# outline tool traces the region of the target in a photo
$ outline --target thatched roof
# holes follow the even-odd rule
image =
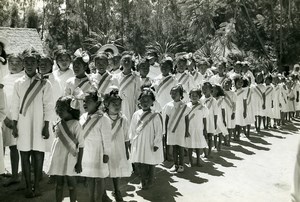
[[[31,46],[35,48],[38,52],[43,53],[43,45],[39,35],[36,29],[28,28],[16,28],[4,27],[0,27],[0,40],[4,38],[5,48],[7,54],[16,53],[20,53]]]

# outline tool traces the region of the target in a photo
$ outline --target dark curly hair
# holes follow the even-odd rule
[[[63,96],[59,98],[56,103],[55,110],[58,115],[64,110],[65,110],[72,115],[73,119],[78,120],[79,120],[80,116],[80,110],[71,108],[71,102],[73,99],[73,97],[71,96]]]

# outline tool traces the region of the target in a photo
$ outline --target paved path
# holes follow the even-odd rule
[[[244,138],[238,144],[234,142],[230,148],[225,148],[220,152],[214,152],[211,159],[202,167],[186,167],[185,172],[181,174],[170,173],[171,162],[167,162],[156,169],[156,180],[153,188],[149,190],[145,191],[140,190],[137,177],[133,176],[127,179],[123,179],[122,186],[122,191],[125,201],[140,202],[147,201],[160,202],[174,202],[172,201],[197,202],[201,201],[208,202],[279,202],[289,201],[290,197],[290,186],[292,179],[295,159],[297,148],[300,138],[298,130],[300,123],[296,123],[293,125],[289,125],[280,130],[276,130],[263,131],[259,134],[252,133],[250,139]],[[47,202],[54,201],[54,185],[48,185],[46,177],[42,182],[44,194],[41,197],[29,200],[23,199],[22,191],[15,191],[17,185],[7,188],[0,188],[0,201],[40,201]],[[78,201],[87,201],[87,193],[84,186],[81,182],[79,185]],[[109,196],[112,198],[111,191],[108,191]],[[111,185],[109,185],[109,190],[111,190]],[[69,201],[67,197],[64,201]]]

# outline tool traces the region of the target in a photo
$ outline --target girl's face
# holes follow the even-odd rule
[[[71,58],[67,55],[61,55],[59,56],[58,56],[56,61],[61,71],[66,71],[69,67],[71,63]]]
[[[83,77],[85,75],[86,67],[87,69],[86,65],[85,65],[78,59],[79,60],[75,60],[73,63],[73,70],[76,77]]]
[[[141,97],[139,101],[140,103],[140,105],[144,112],[145,111],[150,110],[151,108],[152,105],[153,107],[153,102],[154,102],[152,98],[150,97],[152,96],[146,95],[145,95]]]
[[[122,102],[119,98],[118,100],[114,100],[109,103],[108,108],[108,112],[110,115],[114,115],[119,114],[121,110],[121,106]]]
[[[169,75],[171,71],[171,67],[168,65],[163,64],[163,65],[160,66],[160,71],[161,71],[163,76],[168,76]]]
[[[179,60],[177,64],[177,70],[176,68],[177,72],[182,73],[186,70],[186,62],[187,61]]]
[[[92,114],[97,111],[99,106],[99,102],[94,100],[94,99],[89,96],[86,96],[83,101],[83,107],[86,112],[88,112],[88,114]]]
[[[58,116],[63,120],[70,120],[72,117],[72,115],[64,108],[60,109],[57,111]]]
[[[192,61],[191,62],[188,66],[188,70],[189,72],[193,72],[195,69],[195,63],[196,62]]]
[[[266,85],[270,85],[271,84],[271,80],[270,79],[266,79],[265,82]]]
[[[181,100],[181,96],[179,90],[171,90],[170,94],[172,99],[176,102],[180,101]]]
[[[38,60],[36,58],[32,57],[26,57],[25,59],[24,57],[23,65],[26,73],[30,76],[34,76],[36,74],[36,70],[38,66]]]
[[[144,78],[148,75],[149,71],[149,66],[146,64],[141,64],[139,68],[140,75],[143,79]]]
[[[240,64],[236,64],[234,67],[234,71],[239,74],[241,73],[242,67]]]
[[[213,87],[212,92],[212,96],[216,98],[218,93],[218,89],[215,87]]]
[[[223,87],[225,91],[229,91],[230,90],[232,86],[232,82],[229,80],[224,83]]]
[[[257,75],[256,80],[257,84],[259,84],[263,83],[263,76],[264,75],[261,74]]]
[[[204,74],[208,68],[209,67],[205,64],[199,64],[198,67],[199,72],[202,74]]]
[[[223,74],[225,70],[225,66],[222,64],[223,65],[219,65],[218,70],[219,74]]]
[[[121,62],[122,67],[123,65],[124,71],[131,71],[132,63],[132,57],[130,55],[126,55],[122,57]]]
[[[190,95],[190,99],[192,103],[195,103],[199,101],[200,97],[198,93],[196,92],[191,92]]]
[[[238,79],[238,81],[236,83],[236,88],[238,89],[242,88],[243,84],[243,79],[242,78]]]
[[[279,82],[279,78],[278,77],[274,77],[272,80],[272,84],[277,85]]]
[[[206,97],[210,96],[212,88],[211,90],[210,86],[206,85],[205,84],[202,88],[203,95],[204,94]]]
[[[12,57],[13,58],[9,58],[8,63],[8,67],[11,74],[15,74],[21,72],[23,70],[22,61],[20,58]]]
[[[41,59],[39,63],[39,70],[41,74],[47,74],[47,73],[51,72],[52,66],[51,62],[46,59]]]
[[[98,73],[103,74],[105,73],[108,67],[108,60],[104,58],[96,58],[95,61],[95,65],[98,71]]]

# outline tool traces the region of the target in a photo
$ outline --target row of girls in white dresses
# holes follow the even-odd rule
[[[226,120],[227,126],[222,125],[224,121],[219,121],[216,129],[211,118],[207,119],[207,132],[215,134],[222,133],[227,136],[227,128],[233,128],[237,125],[243,126],[254,123],[254,116],[269,116],[276,119],[280,119],[280,111],[290,111],[293,105],[298,111],[299,99],[290,99],[292,94],[296,95],[299,90],[299,85],[296,81],[292,88],[286,88],[284,83],[271,85],[259,84],[253,84],[234,91],[230,90],[225,91],[225,96],[218,101],[209,95],[208,97],[203,96],[198,110],[193,110],[190,103],[188,108],[183,110],[189,99],[188,92],[196,87],[200,87],[206,81],[210,81],[216,84],[221,84],[224,80],[223,76],[214,75],[208,68],[203,75],[199,71],[187,72],[185,65],[177,66],[177,72],[174,76],[170,73],[173,66],[172,61],[164,61],[160,66],[156,64],[150,66],[149,77],[143,78],[137,73],[132,71],[128,73],[120,72],[115,74],[106,71],[102,74],[98,73],[81,78],[77,78],[72,69],[68,68],[64,70],[57,68],[48,77],[50,85],[45,85],[45,96],[42,102],[35,100],[28,109],[28,113],[33,113],[35,125],[27,124],[33,120],[21,122],[22,134],[16,139],[10,134],[5,131],[4,146],[9,146],[17,144],[18,149],[22,151],[34,150],[43,151],[50,151],[54,136],[53,133],[48,140],[43,140],[40,134],[42,121],[48,119],[53,123],[57,120],[53,118],[54,108],[54,103],[61,95],[71,95],[78,86],[85,92],[89,91],[92,85],[96,85],[100,95],[108,92],[109,86],[116,85],[119,89],[122,100],[122,113],[131,123],[123,122],[123,130],[120,131],[122,138],[104,142],[103,150],[120,149],[119,145],[124,145],[125,141],[131,140],[133,156],[131,156],[131,161],[149,164],[157,164],[163,161],[162,144],[163,124],[150,124],[141,132],[149,135],[139,135],[140,138],[150,138],[153,130],[158,137],[153,137],[153,144],[159,144],[159,150],[154,155],[150,147],[141,146],[142,142],[150,142],[145,139],[135,145],[136,139],[130,139],[127,131],[131,134],[135,133],[134,128],[128,129],[129,124],[137,123],[142,115],[140,110],[133,116],[137,108],[141,85],[147,80],[151,81],[156,93],[156,103],[153,111],[163,112],[163,116],[168,115],[171,121],[176,119],[178,108],[184,111],[183,116],[189,115],[194,117],[189,126],[191,135],[190,139],[179,137],[181,135],[168,135],[167,145],[177,145],[190,148],[206,148],[207,144],[203,136],[203,124],[199,124],[204,117],[213,117],[220,114],[223,107],[227,113]],[[4,89],[8,111],[7,116],[13,119],[12,105],[18,105],[12,95],[13,88],[20,88],[19,92],[25,92],[28,85],[21,85],[14,87],[15,81],[29,84],[31,79],[25,75],[23,71],[15,74],[8,74],[4,79]],[[126,158],[124,151],[113,151],[117,160],[123,167],[117,171],[115,166],[110,167],[111,176],[128,176],[131,172],[131,168]],[[83,174],[88,171],[93,176],[108,177],[108,167],[101,164],[101,160],[97,158],[100,163],[89,164],[92,171],[83,167]],[[183,100],[177,103],[172,102],[169,90],[181,82],[185,91]],[[59,175],[74,172],[73,168],[63,168],[61,163],[50,166],[49,174]],[[91,151],[85,150],[83,159],[90,159],[89,163],[94,161],[95,155],[94,147],[90,147],[86,141],[85,146]],[[111,135],[111,129],[104,120],[96,127],[103,127],[103,135]],[[243,100],[247,100],[247,118],[243,117]],[[176,134],[184,134],[184,127],[179,125]],[[266,102],[265,110],[260,110],[264,95]],[[237,112],[235,120],[230,119],[233,111]],[[73,125],[70,130],[77,131],[79,125]],[[63,55],[57,55],[56,64],[61,59]],[[95,139],[97,135],[89,135],[88,138]],[[174,120],[169,128],[174,128]],[[269,100],[273,100],[273,109],[271,105]],[[57,162],[63,162],[67,159],[61,159]],[[87,115],[83,115],[81,119],[85,119]],[[164,69],[170,69],[165,74]],[[63,155],[58,156],[62,158],[67,158]],[[178,124],[184,124],[181,120]],[[43,115],[43,111],[48,113]]]

